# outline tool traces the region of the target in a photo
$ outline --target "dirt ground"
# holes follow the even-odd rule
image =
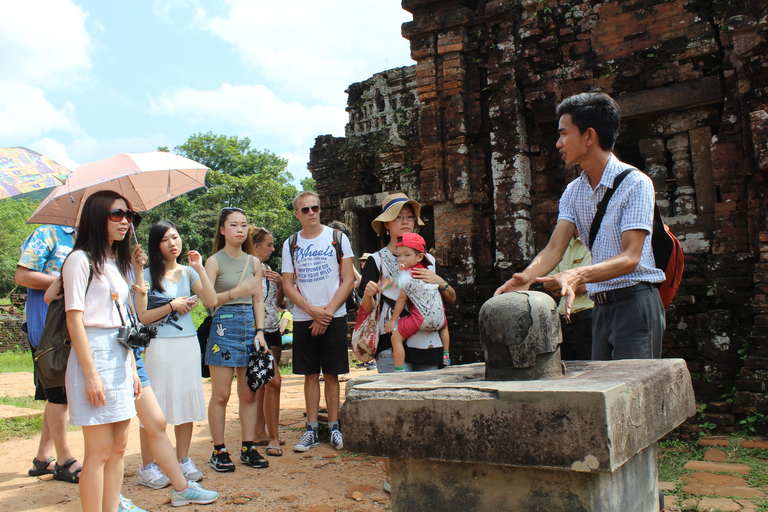
[[[300,438],[304,424],[303,381],[298,376],[283,376],[280,436],[286,440],[282,457],[269,457],[270,468],[256,469],[241,465],[235,456],[237,468],[234,473],[215,473],[207,463],[212,449],[207,422],[195,423],[190,455],[205,476],[200,485],[220,492],[219,500],[209,505],[192,505],[176,508],[170,506],[170,487],[156,491],[136,484],[136,472],[141,462],[137,418],[133,419],[132,431],[125,459],[125,476],[122,492],[138,506],[151,511],[189,510],[216,511],[248,511],[252,510],[333,512],[340,511],[378,512],[390,509],[390,496],[383,492],[384,468],[378,458],[352,454],[343,450],[338,452],[325,442],[306,453],[296,453],[291,448]],[[39,442],[39,435],[31,439],[19,439],[0,444],[0,452],[6,455],[6,465],[0,472],[0,509],[4,512],[26,511],[45,512],[73,512],[81,509],[77,485],[56,481],[49,476],[37,478],[26,475]],[[29,373],[0,373],[0,396],[29,396],[33,394],[32,377]],[[226,439],[231,451],[239,449],[240,433],[234,385],[227,414]],[[82,459],[83,447],[82,432],[69,432],[69,443],[77,458]],[[353,369],[353,376],[365,373],[365,369]],[[208,398],[210,384],[206,378],[205,390]],[[173,443],[173,432],[170,426],[168,431]]]

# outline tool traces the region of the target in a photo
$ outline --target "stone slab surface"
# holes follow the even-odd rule
[[[341,414],[345,432],[345,446],[352,451],[384,456],[531,467],[569,469],[577,468],[600,472],[614,471],[633,456],[649,446],[696,412],[690,377],[685,362],[679,359],[571,363],[567,375],[561,379],[528,381],[484,381],[484,364],[462,365],[434,372],[362,376],[348,386],[346,400]]]
[[[3,404],[0,404],[0,419],[6,419],[26,417],[32,417],[41,416],[44,412],[43,410],[17,407]]]

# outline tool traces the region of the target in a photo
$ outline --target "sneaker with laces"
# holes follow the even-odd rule
[[[137,478],[138,484],[146,486],[155,489],[161,489],[171,484],[170,479],[165,475],[162,472],[155,462],[153,461],[144,466],[140,467],[137,473]]]
[[[293,446],[294,451],[301,452],[305,452],[314,447],[318,446],[319,442],[318,435],[316,431],[310,427],[307,427],[306,431],[302,436],[297,444]]]
[[[240,459],[242,463],[250,466],[256,468],[267,468],[269,465],[269,461],[260,455],[254,445],[249,447],[243,447],[241,453]]]
[[[443,357],[443,365],[446,367],[450,366],[451,364],[450,356],[448,354],[444,354]]]
[[[230,456],[225,447],[224,449],[218,450],[214,450],[210,460],[210,464],[213,469],[218,472],[234,472],[235,468],[234,464],[231,460]]]
[[[184,457],[180,463],[180,467],[184,476],[186,480],[194,482],[198,482],[202,480],[204,476],[202,472],[197,469],[193,461],[188,457]]]
[[[333,447],[337,450],[343,450],[343,437],[341,432],[338,428],[334,428],[330,433],[330,442]]]
[[[121,494],[119,500],[118,508],[118,512],[146,512],[145,510],[140,508],[133,504],[133,503],[130,499],[126,498]]]
[[[219,492],[204,489],[198,484],[188,480],[186,489],[179,491],[172,489],[171,494],[171,506],[183,506],[189,504],[207,504],[211,503],[217,499],[219,495]]]
[[[368,370],[372,370],[377,369],[377,364],[375,360],[373,360],[368,364],[367,369]]]

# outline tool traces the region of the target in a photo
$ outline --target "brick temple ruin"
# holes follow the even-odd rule
[[[349,87],[347,137],[319,136],[311,153],[309,165],[328,219],[345,220],[353,229],[353,245],[357,254],[380,247],[370,226],[385,192],[401,190],[423,203],[427,226],[421,230],[461,299],[448,310],[452,341],[452,357],[459,362],[481,361],[477,321],[479,308],[501,282],[523,267],[546,244],[556,222],[558,197],[577,172],[564,166],[554,145],[558,137],[554,106],[567,95],[598,89],[613,95],[622,109],[622,126],[614,152],[652,177],[669,225],[682,242],[687,259],[682,287],[668,312],[663,356],[687,359],[698,401],[710,403],[706,417],[721,433],[739,429],[738,420],[767,413],[766,374],[768,367],[768,197],[764,194],[768,172],[768,4],[763,0],[722,1],[658,0],[568,2],[552,0],[402,0],[402,7],[413,14],[413,21],[402,25],[402,35],[410,41],[413,66],[384,71]]]

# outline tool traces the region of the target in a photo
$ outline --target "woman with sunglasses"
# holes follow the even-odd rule
[[[197,304],[198,296],[206,307],[215,307],[216,293],[205,271],[201,255],[193,249],[188,252],[189,266],[181,265],[182,241],[175,223],[163,219],[151,227],[148,238],[149,266],[144,271],[144,281],[148,283],[151,294],[167,298],[168,303],[147,310],[147,293],[141,289],[135,294],[138,315],[141,322],[145,324],[157,322],[158,335],[146,349],[146,371],[159,407],[168,423],[174,426],[176,442],[176,455],[184,477],[178,484],[201,481],[203,475],[188,456],[193,430],[193,422],[206,419],[206,407],[203,390],[198,340],[190,312]],[[169,478],[161,473],[153,461],[147,436],[165,437],[165,422],[158,419],[154,422],[163,428],[141,429],[143,465],[138,472],[138,483],[153,488],[162,488],[169,484]]]
[[[280,331],[278,305],[284,298],[281,274],[272,270],[266,262],[275,250],[273,237],[270,231],[263,227],[250,229],[254,247],[254,254],[261,262],[263,275],[262,288],[265,304],[265,339],[278,366],[282,350],[282,338]],[[257,391],[257,408],[255,441],[257,445],[267,445],[266,452],[268,456],[282,456],[282,450],[280,446],[286,442],[279,439],[278,427],[279,417],[281,385],[281,377],[276,367],[275,376],[268,384]]]
[[[115,191],[99,191],[87,198],[82,210],[76,243],[62,270],[67,324],[72,343],[66,374],[66,388],[71,424],[82,426],[85,448],[85,454],[79,485],[83,512],[127,510],[133,505],[121,499],[124,458],[128,437],[130,420],[137,412],[133,401],[141,396],[141,387],[132,352],[118,342],[118,330],[129,313],[125,305],[129,298],[131,275],[136,276],[136,284],[143,285],[142,269],[146,256],[139,245],[131,252],[129,234],[133,217],[129,202]]]
[[[372,227],[381,238],[382,249],[370,255],[362,272],[360,290],[363,291],[360,308],[368,312],[372,311],[376,294],[382,292],[380,319],[379,325],[380,335],[376,357],[378,372],[383,373],[395,372],[391,334],[386,332],[384,325],[390,318],[401,289],[395,285],[381,290],[378,284],[383,279],[395,276],[398,272],[397,247],[397,239],[405,233],[415,232],[418,225],[425,225],[420,216],[421,205],[417,201],[409,199],[405,194],[399,192],[386,196],[382,203],[382,212],[372,223]],[[406,358],[405,371],[422,371],[438,369],[443,360],[444,354],[438,331],[418,331],[404,346],[406,350]],[[444,303],[453,304],[456,299],[456,293],[447,281],[439,275],[440,270],[431,254],[426,255],[438,273],[426,268],[421,268],[413,270],[413,276],[428,283],[437,284]],[[384,459],[385,473],[384,491],[391,492],[389,459]]]
[[[237,388],[242,444],[240,459],[242,463],[257,468],[268,468],[268,461],[258,453],[254,440],[256,428],[256,394],[249,389],[246,379],[246,373],[250,350],[268,350],[264,337],[265,325],[265,310],[261,284],[262,274],[261,266],[252,255],[253,247],[246,215],[242,209],[229,207],[222,210],[214,240],[214,254],[205,262],[205,270],[216,291],[216,305],[205,353],[205,362],[210,368],[212,391],[208,412],[209,424],[214,448],[210,462],[211,467],[218,472],[234,471],[235,467],[225,446],[225,414],[230,395],[233,376],[237,374]]]

